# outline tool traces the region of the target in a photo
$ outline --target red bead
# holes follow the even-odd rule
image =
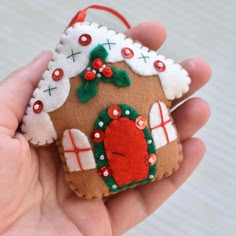
[[[103,141],[104,139],[104,132],[101,130],[94,130],[91,135],[92,140],[96,143],[99,143]]]
[[[113,105],[108,108],[108,112],[107,112],[109,117],[113,119],[118,119],[121,115],[121,111],[120,107],[116,105]]]
[[[38,113],[42,112],[43,108],[43,103],[39,100],[37,100],[33,105],[33,111],[38,114]]]
[[[164,63],[162,61],[158,60],[157,59],[154,63],[154,66],[157,71],[161,72],[165,71],[166,67]]]
[[[103,75],[107,78],[111,78],[113,76],[113,72],[110,67],[105,67],[102,72]]]
[[[90,44],[92,40],[92,37],[88,34],[84,34],[80,36],[78,42],[79,40],[79,44],[82,46],[86,46]]]
[[[99,69],[103,66],[103,61],[99,58],[98,58],[93,61],[92,66],[93,68],[98,70]]]
[[[154,154],[150,154],[146,160],[146,165],[148,166],[152,166],[156,163],[157,159],[157,156]]]
[[[121,52],[123,56],[123,57],[131,59],[129,58],[131,58],[135,55],[134,54],[133,50],[127,47],[126,47],[122,49]]]
[[[54,81],[58,81],[62,79],[64,75],[64,71],[60,68],[58,68],[54,70],[52,74],[52,78]]]
[[[86,80],[90,81],[95,79],[96,77],[96,75],[93,71],[89,70],[90,71],[86,71],[84,76]]]
[[[106,178],[110,177],[112,174],[110,167],[105,166],[101,168],[100,167],[99,174],[101,177]]]
[[[140,116],[138,117],[137,117],[135,121],[136,125],[137,128],[142,130],[143,129],[147,126],[147,121],[144,117]]]

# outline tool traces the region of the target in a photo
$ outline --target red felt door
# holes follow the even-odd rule
[[[107,159],[112,172],[112,175],[118,185],[121,186],[126,185],[132,182],[138,182],[148,177],[149,168],[146,164],[146,159],[148,156],[148,149],[147,145],[143,131],[137,128],[134,121],[127,118],[118,118],[120,119],[113,120],[107,127],[105,131],[105,137],[104,142],[106,153]]]

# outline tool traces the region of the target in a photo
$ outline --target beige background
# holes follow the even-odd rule
[[[154,20],[162,22],[168,30],[168,38],[164,46],[160,49],[160,53],[181,61],[188,57],[202,57],[209,61],[213,70],[213,79],[198,95],[203,97],[210,103],[212,110],[212,117],[208,125],[196,135],[203,138],[207,145],[207,152],[204,160],[197,170],[181,189],[148,219],[127,233],[128,236],[149,235],[173,236],[192,235],[217,235],[232,236],[236,235],[236,153],[234,148],[236,139],[236,126],[235,122],[236,116],[236,79],[233,73],[236,61],[236,13],[236,2],[232,0],[219,1],[215,0],[185,0],[179,1],[175,0],[163,1],[123,0],[117,1],[102,0],[98,3],[116,8],[120,12],[125,15],[132,25],[149,20]],[[4,78],[11,71],[27,62],[44,49],[54,49],[64,28],[74,14],[80,9],[90,4],[99,2],[84,0],[71,1],[59,0],[55,1],[49,0],[0,0],[0,22],[1,26],[0,37],[0,78]],[[88,19],[108,26],[120,31],[124,30],[123,25],[109,14],[91,11]],[[128,210],[123,214],[128,214]]]

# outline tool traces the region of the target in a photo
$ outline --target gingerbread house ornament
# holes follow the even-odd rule
[[[22,131],[27,139],[32,145],[39,146],[47,145],[56,142],[59,149],[66,180],[73,191],[80,197],[88,199],[99,199],[129,188],[142,184],[158,180],[169,176],[177,170],[182,160],[182,150],[170,111],[171,101],[181,96],[189,90],[190,80],[188,73],[178,64],[171,59],[158,54],[121,33],[95,23],[84,22],[86,11],[90,8],[97,8],[92,6],[78,13],[62,35],[47,69],[32,96],[23,119]],[[123,17],[115,13],[125,24],[126,22]],[[99,7],[104,10],[108,8]]]

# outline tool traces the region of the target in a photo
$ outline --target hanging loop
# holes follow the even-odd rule
[[[131,28],[131,27],[129,23],[125,18],[125,17],[120,14],[120,13],[115,10],[111,8],[99,5],[92,5],[78,12],[73,18],[69,24],[67,28],[68,28],[75,24],[75,23],[84,22],[86,17],[87,11],[90,9],[102,10],[108,12],[112,14],[121,20],[125,26],[129,29]]]

